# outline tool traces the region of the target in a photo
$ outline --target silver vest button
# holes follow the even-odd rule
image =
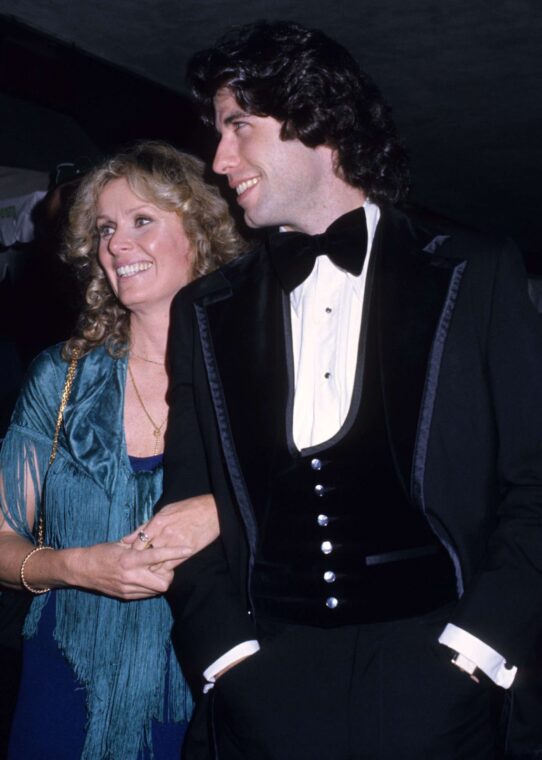
[[[322,464],[321,460],[317,458],[313,458],[310,463],[311,468],[316,471],[320,471],[322,468]]]
[[[321,484],[317,484],[314,488],[314,492],[317,496],[322,497],[324,496],[325,487]]]
[[[322,553],[327,555],[331,553],[333,550],[333,544],[329,541],[323,541],[321,544],[321,549]]]
[[[335,597],[330,597],[326,599],[326,607],[329,609],[334,609],[338,607],[339,603],[338,599]]]
[[[325,571],[323,577],[324,581],[327,583],[332,583],[336,581],[336,574],[332,571]]]
[[[329,522],[329,518],[328,515],[324,514],[319,514],[317,517],[317,522],[319,526],[324,527],[328,526]]]

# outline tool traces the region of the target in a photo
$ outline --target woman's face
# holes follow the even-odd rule
[[[100,193],[97,204],[97,226],[99,237],[98,258],[113,290],[123,305],[132,312],[145,311],[156,308],[169,310],[173,297],[179,289],[189,282],[192,276],[193,255],[180,218],[175,212],[162,210],[152,203],[136,195],[124,177],[109,182]]]

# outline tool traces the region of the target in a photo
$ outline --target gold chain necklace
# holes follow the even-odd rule
[[[132,349],[132,351],[130,351],[130,355],[135,357],[146,362],[160,366],[165,366],[165,362],[161,362],[150,359],[135,353]]]
[[[154,455],[158,455],[159,443],[163,428],[167,420],[167,416],[159,426],[155,422],[148,411],[144,403],[141,395],[135,381],[129,362],[128,363],[128,372],[137,398],[145,414],[153,428],[153,434],[155,437]]]

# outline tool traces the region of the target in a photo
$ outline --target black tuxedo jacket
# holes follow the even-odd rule
[[[473,235],[433,236],[417,230],[403,214],[385,207],[380,221],[380,252],[371,288],[376,313],[385,412],[398,475],[412,502],[426,517],[454,559],[461,582],[461,598],[451,622],[474,634],[519,668],[526,662],[542,630],[542,334],[539,318],[529,300],[522,262],[512,246]],[[175,619],[173,639],[186,673],[200,679],[204,669],[232,646],[254,637],[249,578],[258,536],[252,505],[265,494],[279,415],[291,415],[293,393],[288,326],[289,300],[281,289],[264,246],[185,288],[173,302],[171,350],[172,375],[171,412],[166,444],[163,504],[210,491],[217,497],[222,538],[178,568],[169,595]]]

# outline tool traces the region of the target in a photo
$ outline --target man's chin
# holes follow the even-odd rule
[[[281,223],[276,221],[277,214],[266,213],[263,209],[251,208],[252,209],[245,208],[243,211],[245,224],[250,228],[254,229],[279,226]]]
[[[244,219],[245,223],[249,228],[256,229],[262,227],[268,226],[266,223],[258,221],[257,217],[255,218],[248,210],[244,210]]]

